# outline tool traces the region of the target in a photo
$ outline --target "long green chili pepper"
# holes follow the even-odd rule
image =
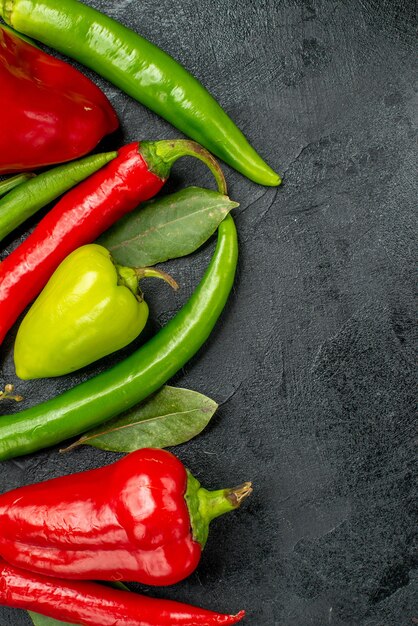
[[[52,399],[14,415],[0,416],[0,461],[27,454],[60,442],[67,438],[78,435],[134,406],[159,388],[177,372],[199,349],[208,337],[224,307],[233,284],[238,254],[237,234],[233,220],[229,214],[219,227],[217,246],[206,273],[190,298],[178,313],[151,339],[126,359],[108,370]]]
[[[29,173],[22,173],[9,178],[0,182],[0,197],[5,195],[11,191],[11,190],[20,185],[31,178],[32,178],[36,175]]]
[[[98,11],[75,0],[0,0],[0,16],[16,30],[32,37],[91,68],[137,100],[167,120],[180,130],[250,179],[262,185],[275,186],[280,184],[281,179],[261,158],[222,108],[200,83],[169,55],[131,30]]]
[[[117,156],[117,152],[109,152],[86,157],[78,161],[59,166],[44,172],[20,185],[8,193],[5,197],[0,200],[0,241],[6,236],[37,211],[101,168]]]

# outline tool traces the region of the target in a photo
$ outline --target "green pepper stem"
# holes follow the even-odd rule
[[[134,268],[139,281],[144,278],[158,278],[164,280],[168,284],[176,291],[179,289],[179,285],[172,276],[165,272],[161,270],[156,269],[152,267],[145,267],[141,268]]]
[[[199,490],[200,507],[206,518],[209,522],[218,517],[239,507],[243,500],[247,498],[252,492],[252,485],[250,482],[246,482],[236,487],[213,491],[209,491],[203,488]]]
[[[193,537],[203,548],[207,540],[209,529],[209,525],[212,520],[226,513],[237,509],[241,504],[253,491],[251,482],[246,482],[236,487],[213,491],[209,491],[201,487],[199,481],[188,472],[187,488],[185,498],[189,511]]]
[[[24,182],[35,176],[35,174],[31,173],[22,173],[0,182],[0,197],[6,194],[13,189]]]
[[[202,146],[195,141],[183,139],[177,139],[175,140],[146,141],[139,143],[139,150],[146,162],[150,170],[160,178],[164,180],[168,177],[173,163],[183,156],[190,156],[196,158],[203,162],[210,170],[214,176],[219,192],[227,196],[227,187],[224,175],[220,166],[215,158]]]
[[[162,279],[167,283],[176,291],[179,287],[178,283],[167,273],[161,270],[158,270],[152,267],[137,268],[127,267],[115,264],[115,268],[118,276],[118,284],[123,285],[132,291],[135,296],[141,300],[143,299],[139,285],[139,281],[149,277]]]

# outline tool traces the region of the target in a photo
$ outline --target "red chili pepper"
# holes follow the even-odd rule
[[[236,508],[252,492],[250,482],[236,488],[209,492],[190,474],[173,454],[160,449],[142,449],[126,456],[112,465],[16,489],[0,496],[0,556],[13,565],[41,574],[63,578],[106,580],[128,580],[150,585],[171,585],[189,576],[197,566],[208,535],[210,520]]]
[[[67,193],[58,203],[40,222],[33,232],[0,265],[0,343],[21,312],[37,296],[55,270],[68,254],[80,246],[91,242],[120,218],[157,193],[165,183],[174,161],[184,155],[194,156],[205,162],[212,171],[218,181],[224,181],[223,174],[214,158],[197,143],[187,140],[164,141],[133,143],[120,149],[116,158],[92,176]]]
[[[2,25],[0,29],[0,109],[2,113],[0,120],[0,174],[26,170],[74,159],[90,152],[105,135],[117,129],[118,121],[115,111],[106,97],[94,83],[72,66],[47,54],[24,40],[13,31]]]
[[[242,620],[245,615],[244,610],[235,615],[226,615],[169,600],[149,598],[138,594],[109,588],[99,584],[88,582],[70,582],[43,576],[25,571],[0,561],[0,604],[10,607],[34,611],[55,619],[85,626],[169,626],[209,626],[234,624]]]

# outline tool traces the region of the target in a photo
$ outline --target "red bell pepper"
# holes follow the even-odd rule
[[[225,181],[219,165],[209,153],[196,143],[188,140],[165,140],[153,142],[132,143],[119,150],[117,157],[100,170],[67,193],[39,223],[35,229],[0,265],[0,343],[21,312],[37,296],[60,263],[75,249],[94,240],[117,220],[157,193],[167,180],[172,163],[184,155],[194,156],[205,162],[214,174],[219,186],[225,188]]]
[[[36,168],[77,158],[91,151],[105,135],[114,131],[119,126],[115,111],[106,97],[94,83],[72,66],[44,52],[24,40],[9,28],[0,25],[0,109],[0,173],[8,173]]]
[[[250,482],[236,488],[209,492],[191,475],[173,454],[160,449],[142,449],[126,456],[112,465],[16,489],[0,496],[0,556],[14,566],[41,574],[61,578],[134,581],[149,585],[171,585],[187,577],[197,566],[208,535],[210,520],[236,508],[252,492]]]
[[[91,582],[71,582],[47,577],[25,571],[0,561],[0,605],[33,611],[61,621],[66,621],[83,626],[157,626],[215,626],[235,624],[243,619],[245,612],[241,611],[235,615],[226,615],[169,600],[149,598],[135,593],[113,589]]]

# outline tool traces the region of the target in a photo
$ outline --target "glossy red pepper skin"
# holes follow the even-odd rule
[[[23,40],[7,27],[0,26],[0,112],[0,173],[8,173],[36,168],[77,158],[90,152],[105,135],[114,131],[119,126],[115,111],[106,97],[97,86],[75,68]]]
[[[67,193],[39,223],[35,229],[0,265],[0,343],[21,312],[35,298],[45,285],[53,272],[68,254],[80,246],[91,242],[121,217],[158,192],[165,182],[165,178],[161,178],[152,172],[139,150],[139,143],[135,142],[120,149],[116,158],[92,176]]]
[[[126,591],[121,591],[90,582],[71,582],[47,577],[25,571],[0,561],[0,605],[34,611],[58,620],[86,626],[169,626],[209,626],[234,624],[242,620],[245,614],[243,610],[236,615],[227,615],[213,612],[170,600],[159,600]]]
[[[172,453],[157,449],[141,449],[126,456],[111,465],[87,472],[72,475],[17,489],[0,496],[0,556],[17,567],[60,578],[137,581],[146,585],[171,585],[187,577],[197,567],[203,546],[194,537],[190,505],[185,499],[189,478],[183,464]]]

